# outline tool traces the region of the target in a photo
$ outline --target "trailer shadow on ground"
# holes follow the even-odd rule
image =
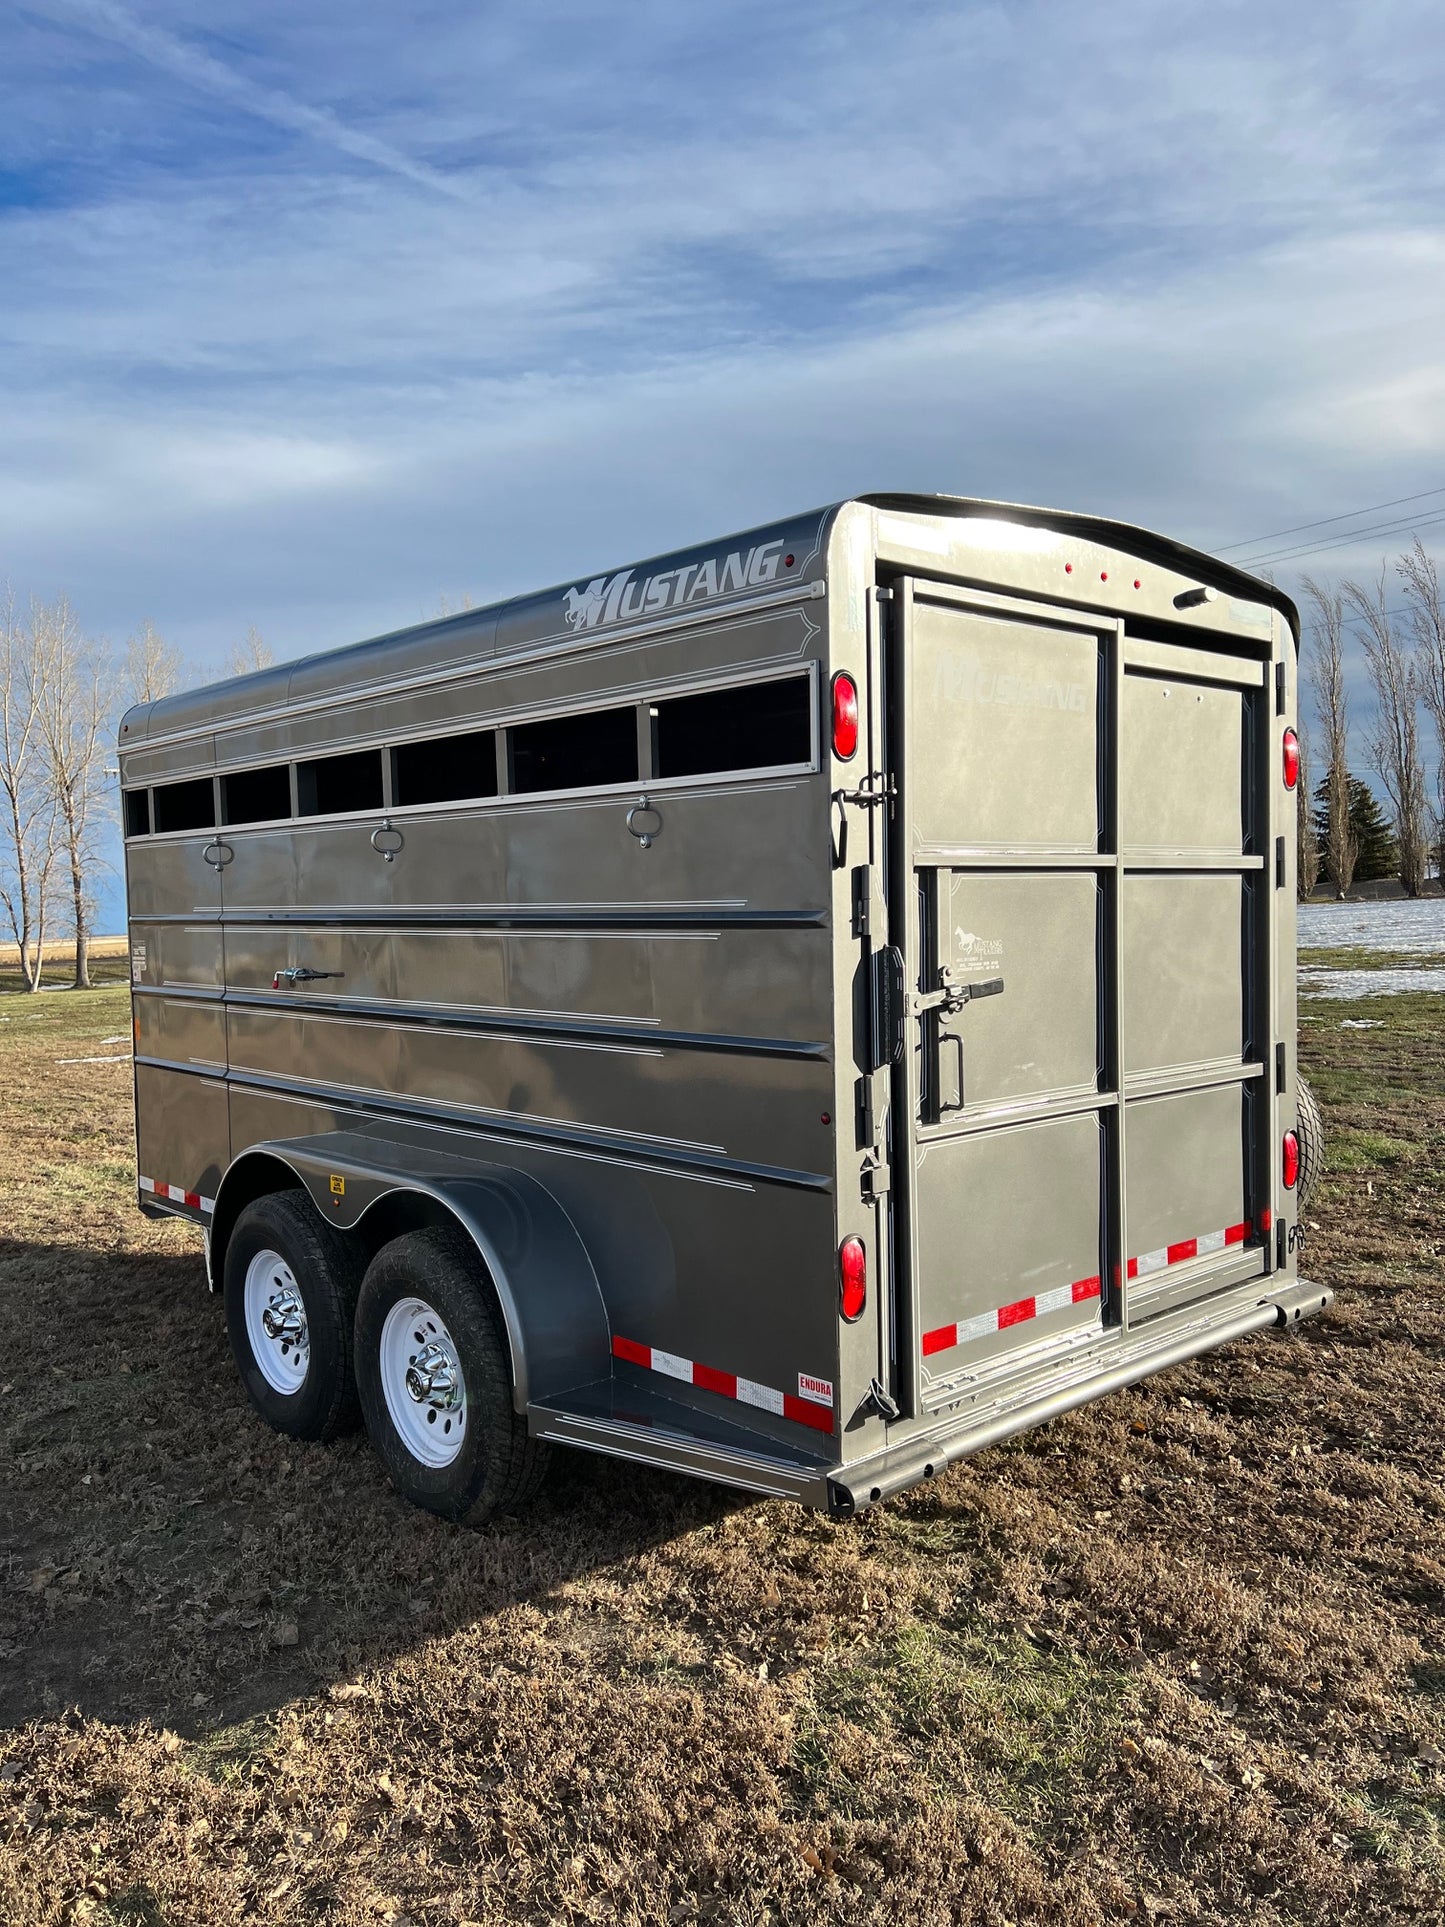
[[[0,1240],[0,1557],[0,1730],[73,1709],[115,1722],[146,1718],[189,1737],[232,1726],[525,1601],[538,1603],[567,1581],[616,1568],[619,1587],[649,1550],[721,1519],[747,1499],[697,1482],[576,1452],[555,1453],[546,1487],[525,1515],[472,1531],[421,1515],[393,1493],[362,1432],[326,1446],[299,1444],[271,1433],[247,1404],[230,1356],[220,1302],[206,1293],[198,1254],[138,1254]]]

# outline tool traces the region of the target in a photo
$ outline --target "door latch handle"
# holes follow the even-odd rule
[[[870,1379],[868,1390],[860,1406],[860,1410],[871,1411],[888,1423],[895,1421],[901,1416],[899,1405],[877,1376]]]
[[[832,792],[830,803],[837,816],[833,831],[833,864],[835,868],[845,867],[847,860],[848,836],[847,809],[849,805],[866,809],[890,804],[897,795],[896,786],[891,775],[882,771],[868,771],[854,790],[840,789]]]
[[[954,982],[950,967],[944,967],[940,974],[940,987],[930,992],[913,994],[910,999],[910,1014],[918,1016],[935,1009],[945,1016],[955,1014],[971,1001],[1003,993],[1005,986],[1003,977],[964,983]]]
[[[338,971],[319,971],[304,967],[279,969],[273,974],[272,990],[280,990],[284,984],[292,986],[325,979],[342,978],[345,973]]]

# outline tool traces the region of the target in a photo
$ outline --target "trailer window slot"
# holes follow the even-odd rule
[[[214,828],[216,823],[214,786],[211,778],[200,778],[158,786],[153,790],[154,826],[157,833],[178,832]]]
[[[393,748],[393,803],[400,807],[491,797],[497,794],[497,742],[495,732],[487,730],[410,742]]]
[[[381,751],[371,750],[314,759],[297,764],[298,813],[301,817],[352,813],[382,808],[383,788]]]
[[[289,819],[292,813],[289,765],[285,763],[228,773],[221,778],[222,822],[228,826]]]
[[[790,677],[663,700],[651,706],[654,772],[659,779],[810,763],[813,755],[811,686],[807,677]]]
[[[638,782],[637,711],[630,706],[514,726],[507,731],[511,791],[520,794],[597,787]]]
[[[149,834],[150,826],[149,792],[144,789],[123,791],[123,812],[124,834],[127,838]]]

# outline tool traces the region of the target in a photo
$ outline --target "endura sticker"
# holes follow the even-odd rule
[[[798,1392],[800,1397],[831,1408],[834,1402],[834,1395],[832,1382],[801,1372],[798,1376]]]

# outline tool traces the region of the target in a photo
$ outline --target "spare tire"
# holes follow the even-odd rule
[[[1297,1132],[1300,1150],[1300,1173],[1298,1183],[1298,1193],[1301,1209],[1308,1204],[1324,1171],[1324,1149],[1322,1120],[1317,1102],[1306,1080],[1301,1075],[1297,1080]]]

